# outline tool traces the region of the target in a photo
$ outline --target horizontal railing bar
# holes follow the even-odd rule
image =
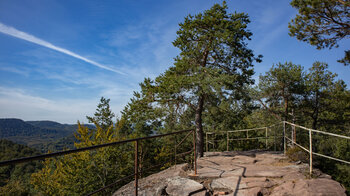
[[[103,187],[86,195],[86,196],[90,196],[102,191],[108,188],[113,186],[121,181],[134,176],[136,174],[132,173],[134,174],[129,175],[117,180],[117,181],[105,186],[106,187]]]
[[[350,162],[343,160],[332,157],[318,153],[314,152],[311,153],[322,157],[327,158],[341,162],[348,164],[350,164]],[[296,145],[309,153],[311,152],[302,146],[291,140],[290,138],[286,137],[286,139],[287,139]]]
[[[296,145],[309,153],[310,153],[310,151],[304,147],[291,140],[290,138],[286,137],[284,137]]]
[[[230,141],[243,140],[247,140],[260,139],[268,139],[265,137],[257,137],[253,138],[243,138],[233,139],[229,139]]]
[[[188,130],[184,130],[165,134],[149,136],[145,137],[131,139],[120,141],[109,143],[98,145],[92,146],[76,149],[63,151],[51,153],[29,157],[22,158],[13,160],[4,161],[0,162],[0,167],[8,165],[21,163],[26,162],[37,160],[40,160],[53,157],[65,155],[84,151],[96,149],[104,147],[106,147],[121,144],[137,141],[149,139],[154,138],[163,137],[182,133],[191,131],[194,129],[190,129]]]
[[[192,153],[193,151],[193,149],[187,152],[181,153],[176,155],[176,157],[181,156]]]
[[[245,129],[239,130],[227,131],[228,133],[241,132],[249,131],[256,130],[260,130],[264,129],[264,130],[268,127],[263,127],[259,128]]]
[[[246,129],[237,130],[229,131],[224,131],[210,132],[206,132],[206,134],[226,134],[228,132],[228,133],[239,132],[249,131],[256,130],[260,130],[264,129],[264,130],[268,127],[262,127],[258,128]]]
[[[327,158],[341,162],[348,164],[350,164],[350,162],[343,160],[332,157],[325,155],[313,152],[312,154],[313,154],[323,157]]]
[[[254,138],[243,138],[229,139],[229,141],[238,140],[243,140],[258,139],[274,139],[274,137],[256,137]],[[280,138],[284,136],[278,136]]]
[[[290,125],[294,126],[310,131],[324,134],[333,136],[342,138],[346,139],[350,139],[350,137],[349,136],[345,136],[332,133],[321,131],[308,128],[298,125],[297,125],[293,123],[291,123],[287,121],[284,122]]]
[[[270,128],[278,125],[284,122],[282,121],[280,122],[279,122],[269,126],[266,127],[269,128]]]

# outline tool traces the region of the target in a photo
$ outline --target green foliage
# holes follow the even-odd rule
[[[45,162],[44,167],[40,172],[33,174],[32,179],[32,183],[38,191],[45,195],[78,195],[87,194],[100,188],[105,186],[126,175],[132,173],[133,164],[129,161],[132,160],[132,153],[126,149],[131,147],[128,145],[119,145],[121,146],[103,148],[92,151],[86,151],[69,155],[56,159],[49,159]],[[96,122],[96,129],[90,129],[79,124],[78,122],[78,129],[76,135],[78,142],[75,143],[76,148],[80,148],[118,141],[124,139],[126,139],[119,135],[118,130],[112,125],[107,130],[103,130]],[[112,190],[106,190],[109,192]]]
[[[0,187],[0,195],[3,196],[25,196],[29,194],[28,185],[24,183],[22,183],[18,180],[11,180],[4,186]]]
[[[27,162],[29,163],[24,163],[13,166],[14,165],[0,167],[0,193],[7,193],[10,195],[26,195],[32,192],[29,182],[30,175],[40,169],[41,169],[42,165],[38,162]],[[36,150],[23,145],[17,144],[7,140],[0,140],[0,161],[10,160],[18,158],[33,156],[41,154]]]
[[[58,151],[69,148],[70,149],[74,148],[74,137],[73,133],[78,129],[76,124],[71,125],[67,124],[61,124],[56,122],[50,121],[24,121],[20,119],[0,119],[0,138],[4,138],[13,142],[27,145],[28,146],[37,149],[41,152],[46,153],[49,149],[52,153],[54,151]],[[94,127],[90,125],[85,125],[92,129]]]
[[[306,91],[304,97],[303,107],[303,111],[306,115],[311,117],[313,122],[312,123],[312,128],[317,129],[318,122],[321,115],[329,109],[328,97],[331,95],[330,90],[333,85],[334,87],[334,79],[337,75],[327,70],[329,64],[319,62],[315,62],[311,68],[309,69],[309,73],[307,73],[306,78]]]
[[[252,66],[254,61],[261,62],[261,57],[254,57],[253,51],[247,48],[246,40],[250,40],[252,33],[247,30],[247,24],[250,22],[247,15],[243,13],[227,13],[227,6],[224,1],[223,5],[216,4],[208,10],[193,16],[190,15],[185,18],[184,22],[179,24],[180,28],[177,32],[177,38],[173,43],[175,47],[180,48],[180,55],[175,58],[174,66],[169,68],[166,72],[157,77],[154,81],[147,79],[141,84],[141,94],[137,94],[138,98],[144,101],[144,106],[153,107],[155,112],[163,119],[167,122],[165,126],[175,127],[180,122],[187,124],[194,120],[196,127],[198,152],[201,157],[203,154],[203,113],[207,112],[208,117],[211,113],[216,113],[215,108],[219,103],[224,107],[229,105],[233,106],[236,100],[240,100],[245,97],[244,92],[245,84],[252,84],[254,80],[250,79],[253,74]],[[163,112],[157,112],[157,108],[162,108]],[[180,118],[184,115],[189,118]],[[150,104],[155,101],[157,104]],[[211,122],[216,127],[215,123]]]
[[[291,36],[295,37],[299,40],[307,42],[312,45],[316,45],[317,49],[327,48],[338,47],[338,42],[342,39],[349,38],[350,34],[350,24],[349,26],[350,18],[349,12],[350,4],[348,1],[338,0],[294,0],[290,3],[294,8],[298,9],[299,14],[289,23],[290,35]],[[345,51],[345,57],[339,61],[345,65],[349,65],[350,61],[349,60],[350,51]]]
[[[260,77],[259,90],[254,94],[262,105],[263,111],[259,110],[253,111],[253,113],[245,118],[247,124],[252,124],[256,126],[266,118],[266,114],[279,115],[284,111],[284,118],[290,121],[294,120],[299,124],[319,130],[345,135],[349,135],[350,93],[343,80],[334,81],[337,75],[329,71],[327,64],[320,62],[315,62],[311,68],[305,73],[302,67],[291,64],[280,65],[276,68],[274,67],[264,75]],[[321,134],[313,134],[313,151],[315,152],[345,160],[350,160],[349,153],[349,146],[348,141],[342,141],[342,139],[325,136]],[[314,161],[316,167],[331,175],[345,185],[349,190],[349,177],[345,177],[348,173],[349,167],[328,159],[322,158],[315,156]],[[302,130],[297,130],[297,143],[307,147],[309,142],[308,133]],[[304,155],[298,148],[292,148],[286,153],[294,160],[298,160],[306,161]],[[288,108],[293,108],[294,112],[293,116],[286,112]],[[287,135],[291,134],[291,129],[287,129]]]
[[[111,110],[109,105],[110,99],[107,99],[103,97],[101,97],[100,102],[97,106],[96,112],[94,113],[94,117],[92,117],[86,116],[86,117],[89,121],[89,123],[93,123],[97,124],[104,129],[108,129],[109,127],[113,125],[113,119],[115,116],[115,115]]]
[[[289,108],[291,107],[300,100],[300,96],[304,91],[304,82],[305,78],[302,66],[294,64],[290,62],[288,63],[278,63],[277,65],[273,65],[270,71],[266,72],[265,75],[260,75],[259,85],[258,85],[260,92],[260,102],[265,108],[279,119],[287,120],[289,116]]]
[[[293,148],[289,148],[286,152],[286,154],[290,160],[295,162],[296,161],[301,161],[305,163],[308,163],[309,159],[309,154],[302,149],[298,147],[291,147]]]

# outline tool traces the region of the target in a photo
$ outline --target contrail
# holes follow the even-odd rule
[[[106,66],[86,58],[79,55],[66,49],[58,47],[48,42],[29,34],[18,30],[12,27],[5,25],[0,22],[0,32],[17,38],[40,45],[65,54],[84,61],[100,68],[114,72],[119,74],[126,75],[126,74],[122,72]]]

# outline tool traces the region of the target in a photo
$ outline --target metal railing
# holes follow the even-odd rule
[[[164,134],[144,137],[114,142],[98,145],[63,151],[34,156],[5,161],[0,162],[0,166],[16,165],[16,164],[28,162],[38,160],[43,160],[49,158],[61,156],[80,152],[93,150],[106,147],[119,145],[134,142],[134,173],[124,177],[95,191],[88,194],[88,195],[92,195],[102,191],[113,186],[122,181],[134,176],[135,185],[135,195],[138,196],[138,180],[140,175],[139,160],[139,142],[143,140],[147,140],[156,138],[163,137],[185,133],[189,133],[178,143],[174,142],[174,161],[176,165],[177,156],[178,157],[186,155],[193,153],[193,161],[194,175],[197,175],[196,146],[196,140],[195,133],[194,129],[188,129],[190,130],[185,130]],[[193,138],[193,149],[187,152],[177,154],[177,150],[180,145],[191,135],[192,132]],[[165,166],[165,163],[160,164]],[[142,170],[145,171],[149,168]],[[159,164],[155,166],[160,166]],[[154,166],[150,168],[154,168]]]
[[[313,151],[312,133],[320,133],[322,134],[331,136],[345,139],[350,140],[350,137],[348,136],[341,135],[322,131],[316,130],[309,128],[304,127],[296,124],[285,121],[282,121],[283,125],[284,139],[290,141],[292,145],[295,145],[299,147],[305,151],[309,153],[309,171],[310,175],[312,174],[313,166],[313,155],[315,155],[333,160],[344,163],[350,165],[350,162],[348,161],[329,156],[323,154],[317,153]],[[297,127],[303,130],[308,131],[309,141],[309,149],[306,148],[296,142],[296,138],[295,127]],[[292,128],[292,135],[291,133],[292,138],[287,137],[286,132],[286,125],[290,125]],[[285,140],[284,145],[284,153],[286,153],[287,147],[287,143]]]
[[[219,134],[223,135],[226,134],[226,150],[229,151],[229,147],[230,141],[249,140],[254,140],[265,139],[265,146],[267,150],[268,144],[268,139],[274,139],[274,151],[276,151],[277,138],[283,138],[282,145],[283,143],[283,151],[286,155],[287,147],[287,141],[291,142],[291,144],[299,147],[303,150],[309,153],[309,171],[311,176],[313,168],[313,155],[315,155],[333,160],[344,163],[350,165],[350,162],[348,161],[318,153],[312,150],[312,134],[313,132],[335,137],[346,139],[350,141],[350,137],[342,135],[321,131],[308,128],[292,123],[285,121],[280,122],[270,126],[250,129],[245,129],[230,131],[206,132],[206,151],[209,152],[209,143],[215,147],[215,141],[222,141],[220,140],[210,140],[209,135],[215,135]],[[297,135],[296,134],[295,127],[308,131],[309,148],[308,149],[300,144],[297,143],[296,140]],[[279,130],[284,135],[279,136],[277,131],[278,130],[274,129],[274,133],[272,137],[268,135],[269,130],[273,127],[283,124],[283,130]],[[249,137],[249,131],[265,131],[265,137]],[[237,133],[240,132],[246,132],[246,137],[236,138],[230,138],[230,133]],[[286,125],[292,126],[291,138],[288,137],[286,133]]]
[[[281,138],[275,130],[273,136],[268,136],[268,132],[271,131],[271,128],[281,123],[277,123],[275,124],[270,126],[257,128],[245,129],[236,130],[230,131],[207,132],[206,133],[206,150],[208,153],[209,149],[209,144],[211,144],[215,149],[215,141],[220,141],[218,140],[211,140],[209,139],[209,135],[226,135],[226,151],[229,151],[230,141],[253,140],[256,140],[265,139],[265,146],[267,149],[268,145],[268,140],[270,139],[274,139],[274,148],[276,152],[277,138]],[[230,137],[230,134],[235,133],[239,133],[241,132],[245,132],[246,137],[238,138],[234,138]],[[250,136],[248,132],[253,132],[256,131],[265,132],[263,137]]]

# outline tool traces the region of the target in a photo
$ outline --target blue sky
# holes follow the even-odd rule
[[[214,3],[222,1],[186,0],[169,1],[141,0],[136,1],[124,0],[97,1],[83,0],[58,1],[50,0],[0,0],[0,118],[20,118],[26,120],[52,120],[64,123],[88,122],[84,116],[93,114],[101,96],[110,98],[112,110],[120,117],[120,112],[129,101],[135,91],[140,90],[138,85],[146,77],[154,78],[173,64],[173,58],[180,52],[171,44],[175,38],[179,23],[189,14],[195,14],[210,8]],[[340,48],[319,50],[288,35],[288,22],[296,15],[296,10],[289,5],[289,1],[263,0],[227,1],[230,12],[246,12],[252,20],[248,28],[254,34],[248,45],[255,53],[264,55],[263,62],[255,65],[255,73],[254,78],[258,79],[259,74],[264,73],[275,63],[289,61],[304,66],[307,70],[316,60],[328,63],[331,71],[336,73],[349,85],[350,79],[348,75],[350,68],[336,62],[344,55],[344,50],[350,44],[349,40],[340,41]]]

